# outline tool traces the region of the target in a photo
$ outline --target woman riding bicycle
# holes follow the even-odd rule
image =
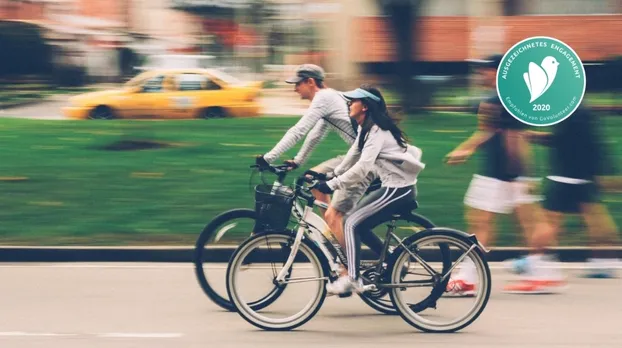
[[[329,194],[338,189],[343,189],[356,184],[365,178],[372,169],[376,171],[382,182],[382,188],[373,192],[359,201],[344,219],[345,248],[348,262],[347,269],[343,269],[339,278],[335,282],[327,284],[327,291],[332,294],[346,294],[353,291],[361,292],[363,284],[359,277],[360,234],[373,233],[370,228],[378,221],[412,206],[416,198],[416,183],[419,172],[424,168],[424,164],[420,162],[421,152],[418,148],[408,144],[406,137],[389,115],[385,101],[379,90],[366,84],[355,90],[342,94],[348,100],[349,114],[359,125],[358,136],[341,164],[327,177],[327,181],[322,181],[315,187],[321,192]]]

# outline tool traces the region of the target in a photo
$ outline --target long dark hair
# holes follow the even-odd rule
[[[365,120],[361,126],[362,130],[359,139],[358,146],[360,151],[362,151],[369,132],[374,124],[383,130],[389,130],[400,147],[406,148],[407,138],[405,133],[399,128],[394,120],[390,117],[386,103],[380,91],[372,85],[360,85],[360,88],[367,91],[380,98],[379,102],[375,101],[370,98],[363,98],[361,101],[367,108]]]

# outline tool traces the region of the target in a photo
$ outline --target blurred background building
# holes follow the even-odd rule
[[[136,73],[134,67],[154,64],[150,57],[158,56],[193,55],[203,65],[217,66],[240,72],[260,74],[278,80],[301,62],[314,62],[325,67],[331,80],[338,88],[368,76],[381,76],[395,60],[395,41],[389,25],[390,18],[383,13],[380,0],[143,0],[0,0],[0,20],[25,22],[40,28],[47,43],[54,47],[54,64],[83,67],[90,81],[119,81]],[[415,2],[420,4],[415,18],[413,63],[418,64],[420,74],[463,74],[467,69],[465,61],[495,52],[504,52],[513,44],[528,36],[541,35],[556,37],[572,46],[585,62],[600,62],[622,54],[622,0],[424,0]]]

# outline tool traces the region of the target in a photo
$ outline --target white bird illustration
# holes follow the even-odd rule
[[[525,72],[523,75],[525,82],[529,90],[531,97],[530,103],[534,101],[546,92],[554,81],[559,63],[553,56],[548,56],[542,60],[541,67],[531,61],[529,64],[529,73]]]

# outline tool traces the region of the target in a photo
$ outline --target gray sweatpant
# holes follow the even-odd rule
[[[386,221],[394,214],[400,212],[405,207],[409,206],[416,198],[416,187],[413,185],[400,188],[390,188],[384,187],[371,193],[363,198],[344,219],[344,231],[346,243],[346,255],[348,262],[348,270],[350,278],[357,280],[359,273],[361,238],[368,239],[364,242],[371,247],[368,241],[375,238],[379,241],[373,243],[382,243],[378,237],[373,233],[372,228],[384,221]],[[366,233],[371,235],[362,236]]]

